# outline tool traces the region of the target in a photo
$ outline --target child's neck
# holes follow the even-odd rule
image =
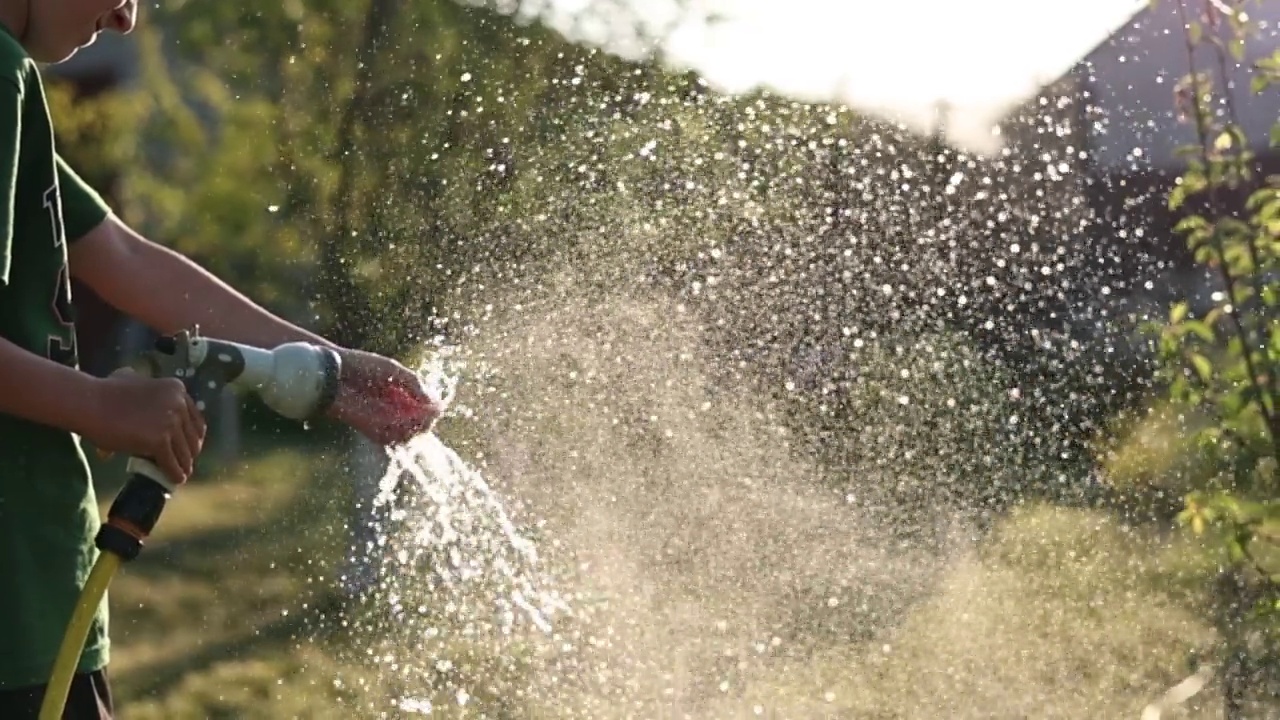
[[[0,23],[12,36],[21,40],[24,36],[28,20],[29,10],[31,0],[0,0]]]

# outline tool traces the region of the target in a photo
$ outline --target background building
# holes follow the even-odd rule
[[[1176,89],[1193,68],[1213,78],[1213,90],[1225,100],[1216,107],[1222,119],[1233,118],[1243,129],[1257,155],[1261,175],[1280,171],[1280,154],[1269,142],[1271,128],[1280,118],[1280,95],[1273,90],[1255,95],[1249,86],[1255,63],[1280,48],[1280,4],[1270,3],[1249,4],[1250,21],[1262,30],[1248,41],[1242,61],[1216,53],[1210,39],[1216,31],[1226,38],[1230,28],[1212,26],[1202,17],[1186,18],[1202,25],[1205,41],[1191,52],[1178,2],[1162,2],[1144,7],[1058,79],[1046,85],[1038,95],[1008,115],[1000,125],[1009,153],[1032,165],[1050,162],[1069,169],[1072,190],[1084,193],[1093,222],[1080,239],[1079,253],[1110,258],[1120,266],[1119,276],[1130,280],[1116,298],[1130,307],[1162,311],[1175,296],[1207,297],[1215,282],[1192,263],[1183,238],[1172,230],[1178,218],[1168,207],[1167,197],[1186,165],[1178,149],[1198,142],[1194,121],[1181,117]],[[1211,3],[1188,2],[1187,12],[1200,12]]]

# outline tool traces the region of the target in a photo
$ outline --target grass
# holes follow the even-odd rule
[[[113,654],[111,672],[129,717],[247,717],[238,707],[254,695],[253,682],[227,681],[228,677],[274,682],[290,674],[272,658],[296,658],[310,641],[304,605],[310,586],[324,578],[323,563],[335,556],[338,537],[328,530],[336,524],[333,473],[318,472],[326,459],[283,450],[194,480],[172,498],[142,556],[122,569],[111,587]],[[207,697],[191,686],[193,678],[204,678],[220,692]],[[103,513],[113,495],[102,493]]]
[[[477,457],[517,514],[547,520],[534,534],[576,613],[559,619],[554,638],[496,638],[478,622],[459,622],[445,600],[428,592],[428,577],[402,572],[396,578],[406,612],[394,615],[385,602],[356,614],[345,629],[320,619],[313,606],[329,592],[342,542],[347,486],[341,453],[316,454],[299,445],[220,466],[175,497],[142,558],[124,569],[112,588],[114,674],[124,715],[131,720],[210,718],[399,718],[416,714],[399,700],[430,701],[431,717],[595,718],[1130,718],[1192,671],[1190,659],[1215,641],[1199,597],[1210,569],[1185,535],[1155,526],[1128,526],[1103,511],[1027,504],[998,520],[990,534],[975,538],[958,519],[934,540],[904,540],[875,491],[915,475],[933,478],[935,467],[911,460],[922,446],[909,415],[872,416],[861,430],[876,443],[848,473],[859,502],[821,488],[819,468],[795,449],[749,395],[705,388],[695,340],[671,330],[674,310],[623,301],[591,313],[542,314],[527,308],[486,354],[484,412],[454,429],[475,435],[455,447]],[[1166,718],[1214,718],[1221,704],[1212,686]],[[936,400],[955,392],[950,381],[916,389]]]
[[[762,705],[770,695],[783,698],[786,717],[938,717],[1135,718],[1158,693],[1188,674],[1188,652],[1211,641],[1212,632],[1168,590],[1202,573],[1178,548],[1121,526],[1097,513],[1042,507],[1025,507],[1003,522],[994,541],[954,563],[938,585],[936,593],[871,647],[832,648],[821,660],[793,668],[757,693]],[[1193,709],[1203,713],[1213,699],[1206,694]]]
[[[621,300],[584,314],[570,304],[559,314],[523,310],[493,348],[475,347],[489,371],[474,402],[487,410],[449,428],[472,435],[454,446],[477,457],[518,516],[546,519],[534,535],[576,613],[558,619],[556,636],[503,638],[485,630],[483,618],[461,623],[446,599],[429,593],[428,577],[402,571],[394,579],[404,612],[396,615],[385,601],[353,615],[345,629],[319,619],[314,604],[328,593],[342,541],[347,486],[341,453],[314,454],[301,444],[221,466],[174,498],[146,554],[120,574],[112,591],[115,681],[127,718],[390,718],[416,714],[400,700],[430,701],[431,717],[595,718],[1131,718],[1193,670],[1191,658],[1215,642],[1200,595],[1210,571],[1193,541],[1165,527],[1127,525],[1104,511],[1039,505],[1018,506],[981,538],[934,503],[924,482],[909,513],[878,495],[885,486],[940,474],[916,450],[948,455],[975,450],[920,442],[918,416],[884,408],[859,429],[875,442],[850,458],[848,494],[824,490],[820,469],[790,442],[749,393],[731,392],[706,381],[696,331],[671,321],[680,314],[666,305]],[[1217,718],[1221,702],[1212,686],[1164,718]],[[921,401],[951,398],[956,382],[945,378],[915,388]],[[923,540],[900,537],[901,516],[940,531]],[[989,456],[990,432],[966,426],[958,435]],[[960,479],[988,483],[983,463],[971,463]],[[1018,480],[1017,462],[1001,462],[1002,479]],[[493,608],[491,597],[471,609]]]
[[[1196,615],[1197,588],[1206,569],[1195,564],[1184,540],[1162,538],[1156,531],[1125,527],[1101,512],[1026,506],[1003,521],[993,537],[952,560],[925,601],[902,607],[902,616],[873,637],[833,638],[796,656],[766,649],[732,655],[709,670],[639,662],[630,671],[660,699],[640,716],[697,717],[856,718],[942,717],[1137,718],[1144,705],[1189,672],[1189,653],[1212,642],[1213,632]],[[370,655],[397,650],[392,640],[332,631],[306,606],[323,594],[340,541],[343,479],[335,456],[309,457],[296,451],[280,451],[199,479],[176,495],[142,558],[124,568],[112,587],[113,675],[124,716],[133,720],[200,718],[289,718],[409,717],[388,703],[413,684]],[[439,685],[429,689],[437,717],[631,717],[636,699],[616,690],[595,693],[591,682],[557,684],[536,676],[533,663],[518,668],[489,655],[482,645],[458,642],[429,651],[450,660],[474,687],[494,686],[460,707]],[[1212,689],[1196,697],[1180,717],[1215,717]],[[700,598],[702,604],[731,603],[733,598]],[[506,686],[493,679],[507,673]]]

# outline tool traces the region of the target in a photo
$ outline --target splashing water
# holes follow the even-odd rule
[[[423,433],[389,452],[390,464],[382,479],[375,508],[390,507],[389,520],[400,529],[393,537],[395,576],[418,582],[424,569],[430,577],[429,583],[457,620],[474,622],[483,609],[470,599],[491,596],[497,622],[503,633],[509,633],[520,613],[544,633],[551,633],[550,617],[559,609],[568,609],[558,597],[541,589],[537,573],[538,557],[535,545],[516,528],[498,497],[480,474],[432,433]],[[386,601],[400,611],[402,590],[393,588]]]
[[[540,105],[556,116],[549,138],[510,140],[525,118],[475,133],[460,150],[424,144],[425,158],[484,157],[473,184],[452,164],[430,200],[446,241],[392,244],[400,267],[450,269],[404,275],[417,294],[444,308],[456,337],[422,372],[451,395],[459,376],[443,369],[460,352],[484,371],[466,374],[476,410],[453,408],[468,446],[424,434],[388,454],[372,506],[382,518],[373,547],[382,578],[371,605],[392,620],[367,624],[358,651],[396,680],[389,697],[400,712],[448,716],[454,705],[493,718],[944,716],[1108,717],[1167,686],[1179,657],[1207,631],[1165,599],[1166,579],[1131,557],[1151,556],[1137,531],[1076,510],[1097,500],[1091,443],[1102,421],[1150,391],[1148,346],[1135,329],[1188,284],[1167,250],[1169,230],[1136,208],[1163,202],[1163,192],[1093,164],[1107,136],[1079,125],[1097,113],[1074,88],[1050,87],[1008,121],[1006,151],[981,157],[839,110],[769,96],[723,97],[692,87],[653,88],[637,75],[567,64]],[[517,94],[478,59],[465,75],[449,117],[491,119],[494,105]],[[408,194],[385,209],[387,233],[419,238],[423,198]],[[392,187],[421,187],[428,175],[389,142]],[[1024,508],[1046,498],[1063,506],[1038,512]]]
[[[481,647],[485,657],[512,658],[523,635],[550,636],[557,616],[570,608],[543,570],[535,542],[514,520],[502,499],[480,472],[431,431],[384,450],[386,461],[365,521],[375,536],[365,545],[360,572],[377,576],[376,589],[366,591],[366,617],[356,623],[362,651],[402,684],[390,702],[404,714],[432,714],[446,698],[461,707],[470,704],[478,691],[470,677],[453,677],[476,659],[469,656]],[[446,417],[467,417],[469,409],[453,403],[459,375],[446,367],[457,349],[440,346],[419,372],[430,395],[447,407]]]
[[[391,576],[409,583],[418,583],[425,572],[434,602],[443,600],[455,619],[477,620],[490,602],[497,628],[509,635],[521,615],[542,633],[552,632],[551,617],[568,607],[556,594],[543,589],[547,581],[539,576],[539,557],[534,543],[517,528],[500,498],[481,474],[433,432],[424,432],[399,445],[386,449],[388,464],[379,484],[372,508],[387,519],[382,541],[393,545]],[[448,367],[458,350],[438,343],[435,351],[418,371],[428,394],[449,410],[448,415],[466,415],[466,408],[453,405],[459,379],[458,370]],[[406,589],[393,587],[386,600],[398,610]]]

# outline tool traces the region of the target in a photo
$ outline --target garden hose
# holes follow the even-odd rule
[[[201,412],[216,393],[229,386],[252,390],[272,409],[289,419],[306,420],[323,415],[335,399],[340,378],[340,360],[334,351],[307,343],[290,343],[268,350],[204,338],[185,331],[176,336],[159,338],[155,350],[131,368],[150,376],[180,378]],[[175,488],[160,468],[149,460],[133,457],[128,462],[129,480],[113,502],[94,540],[99,553],[82,589],[65,632],[41,706],[39,720],[60,720],[90,629],[110,583],[120,566],[138,557]]]
[[[75,674],[84,644],[100,603],[113,576],[122,563],[122,559],[113,553],[103,552],[98,555],[76,605],[53,668],[53,672],[45,693],[38,720],[59,720],[62,715],[72,680]]]
[[[90,628],[110,582],[121,565],[136,558],[159,517],[172,491],[172,487],[158,467],[149,462],[134,458],[130,462],[131,478],[115,499],[95,538],[99,554],[83,587],[62,641],[42,703],[39,720],[60,720],[83,650]]]

